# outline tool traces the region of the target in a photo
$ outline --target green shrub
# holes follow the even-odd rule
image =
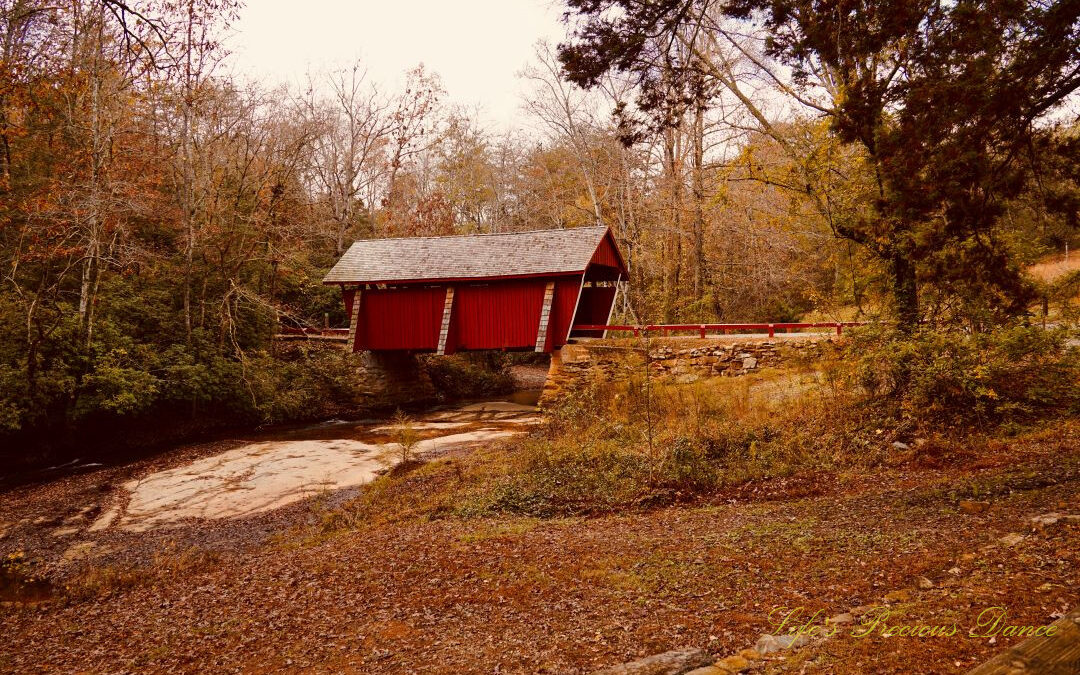
[[[1080,403],[1080,356],[1075,349],[1065,349],[1065,332],[1031,327],[1015,327],[972,335],[963,333],[925,330],[911,335],[882,330],[857,332],[847,352],[854,365],[851,373],[882,417],[891,416],[901,422],[924,428],[958,428],[1030,421],[1045,416],[1075,411]]]
[[[666,504],[715,488],[722,479],[718,464],[708,458],[701,444],[694,439],[683,437],[662,440],[651,452],[644,444],[634,445],[625,425],[614,425],[606,438],[594,432],[574,437],[534,438],[516,449],[510,468],[487,494],[483,509],[542,517],[607,513],[632,508]]]
[[[436,390],[442,394],[451,398],[473,398],[505,394],[513,390],[513,383],[507,370],[507,360],[504,355],[493,352],[479,352],[444,356],[431,356],[423,357],[423,364]]]
[[[608,512],[638,501],[648,491],[649,467],[646,457],[619,448],[610,443],[594,444],[575,447],[565,447],[540,441],[529,444],[522,448],[514,468],[498,482],[490,495],[489,510],[540,516],[587,514]]]

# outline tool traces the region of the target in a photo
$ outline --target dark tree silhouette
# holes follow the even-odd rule
[[[640,87],[639,107],[660,120],[673,99],[660,91],[671,83],[658,75],[658,63],[667,62],[669,75],[686,80],[693,71],[718,72],[710,57],[693,47],[694,36],[705,35],[720,43],[737,44],[731,27],[765,34],[764,55],[755,64],[768,71],[785,94],[828,117],[833,132],[843,141],[863,148],[878,191],[868,216],[833,226],[837,235],[865,246],[890,268],[897,316],[903,326],[913,327],[920,317],[919,286],[923,279],[960,298],[980,318],[1015,315],[1031,300],[1031,291],[995,230],[1007,200],[1022,193],[1031,175],[1026,160],[1054,131],[1046,117],[1080,87],[1080,1],[878,2],[862,0],[634,0],[568,0],[569,14],[581,20],[571,40],[559,48],[566,76],[581,86],[595,86],[606,72],[618,71],[635,76]],[[673,63],[669,56],[681,44],[684,58]]]

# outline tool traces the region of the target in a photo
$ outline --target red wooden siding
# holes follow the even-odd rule
[[[591,264],[596,265],[601,265],[619,270],[625,268],[616,247],[612,239],[612,235],[609,232],[602,240],[591,260]]]
[[[400,288],[365,290],[361,293],[361,309],[357,331],[356,350],[436,350],[445,296],[445,287],[409,287]]]
[[[486,284],[456,285],[453,316],[451,323],[450,338],[456,349],[511,349],[535,346],[546,280],[533,280],[493,282]]]
[[[483,284],[456,284],[452,318],[447,338],[447,351],[487,349],[533,349],[535,345],[546,284],[553,280],[555,284],[545,351],[565,345],[577,303],[581,276],[548,279],[495,281]],[[400,350],[435,351],[437,346],[447,286],[400,286],[395,288],[363,290],[354,350]],[[355,294],[354,290],[344,290],[346,308],[350,307]],[[593,314],[578,316],[578,323],[592,321]],[[608,318],[606,314],[596,322],[603,323]]]
[[[529,349],[535,346],[545,287],[550,280],[555,283],[545,352],[565,345],[571,325],[601,325],[607,322],[615,294],[615,286],[581,287],[581,276],[549,279],[493,281],[485,284],[456,284],[452,318],[447,341],[447,351],[490,349]],[[354,350],[401,350],[434,351],[437,347],[447,286],[435,286],[402,286],[386,289],[363,290]],[[573,335],[579,337],[600,337],[600,332],[573,331]],[[346,309],[351,306],[355,291],[344,290]]]

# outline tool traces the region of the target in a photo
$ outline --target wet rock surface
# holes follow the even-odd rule
[[[332,420],[314,425],[270,431],[252,436],[182,446],[149,458],[0,492],[0,533],[0,551],[31,550],[43,561],[45,573],[66,575],[92,564],[129,565],[146,564],[164,544],[176,549],[247,550],[260,547],[293,526],[316,521],[324,511],[355,497],[364,485],[399,461],[398,429],[386,420],[366,419],[354,421]],[[475,446],[524,433],[539,420],[535,406],[509,401],[485,401],[443,406],[413,416],[409,426],[417,441],[411,453],[422,460],[467,451]]]

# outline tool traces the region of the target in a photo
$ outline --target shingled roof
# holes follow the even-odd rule
[[[323,279],[325,284],[382,282],[530,276],[569,273],[580,273],[585,270],[608,230],[605,226],[476,235],[359,240],[355,242]]]

